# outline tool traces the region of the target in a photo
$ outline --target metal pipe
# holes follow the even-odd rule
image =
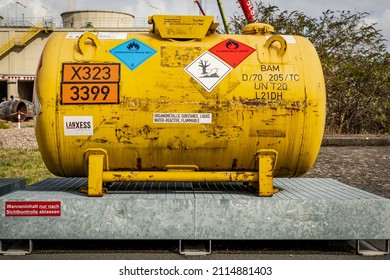
[[[27,118],[32,118],[33,116],[33,103],[26,100],[13,100],[11,101],[4,101],[0,103],[0,118],[5,120],[7,121],[18,122],[18,111],[20,111],[20,115],[21,121],[23,121]]]
[[[103,182],[108,182],[123,181],[130,182],[135,181],[158,182],[168,182],[172,181],[187,182],[200,182],[207,181],[230,182],[258,182],[259,178],[258,172],[228,172],[230,171],[222,172],[201,172],[193,171],[195,172],[172,171],[167,172],[161,171],[154,172],[144,171],[117,171],[119,172],[111,171],[103,171]]]
[[[199,1],[200,0],[196,0],[194,1],[198,6],[199,8],[201,13],[202,13],[203,16],[207,15],[206,14],[201,5]]]
[[[222,20],[225,30],[226,34],[230,34],[230,31],[225,17],[223,9],[221,0],[217,0],[218,6],[221,16]]]

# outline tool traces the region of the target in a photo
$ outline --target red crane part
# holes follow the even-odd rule
[[[253,23],[258,21],[255,16],[255,12],[254,7],[251,0],[237,0],[239,4],[240,4],[244,14],[248,23]]]
[[[198,5],[199,8],[201,13],[202,13],[203,16],[207,15],[206,14],[201,5],[199,2],[199,0],[195,0],[194,2]]]

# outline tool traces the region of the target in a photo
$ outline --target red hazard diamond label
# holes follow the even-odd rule
[[[228,39],[211,48],[209,51],[220,58],[226,62],[234,68],[236,67],[252,53],[256,50],[255,49],[247,45],[232,39]]]

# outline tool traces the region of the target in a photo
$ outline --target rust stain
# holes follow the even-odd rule
[[[160,50],[161,52],[161,67],[183,67],[189,64],[202,53],[202,47],[183,46],[179,46],[175,45],[176,46],[161,46]]]
[[[189,148],[186,144],[181,141],[176,141],[174,142],[170,143],[166,146],[171,150],[188,150]]]
[[[260,129],[258,130],[257,131],[257,136],[260,137],[279,137],[284,138],[286,137],[286,133],[285,131],[277,130],[268,130]]]
[[[108,142],[108,140],[106,139],[92,139],[87,142],[90,142],[99,143],[103,144]]]
[[[239,104],[244,106],[245,108],[250,107],[263,107],[267,106],[271,109],[276,109],[282,107],[286,105],[286,102],[282,100],[267,100],[256,98],[252,99],[246,98],[242,98],[240,97],[238,101]]]
[[[152,128],[148,125],[146,125],[140,128],[138,127],[131,127],[130,125],[126,124],[121,127],[117,127],[115,130],[115,135],[118,142],[131,144],[132,143],[132,139],[138,137],[142,137],[143,139],[155,141],[159,138],[159,129],[153,128]]]

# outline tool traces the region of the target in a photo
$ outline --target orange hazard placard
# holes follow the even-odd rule
[[[119,73],[120,65],[118,64],[63,64],[63,77],[62,82],[119,82],[119,77],[120,77]]]
[[[74,84],[62,83],[62,104],[74,104],[97,103],[99,104],[104,103],[114,104],[119,103],[119,83],[84,83]]]
[[[119,103],[119,91],[120,69],[120,64],[63,64],[62,80],[61,87],[61,98],[62,104],[115,104]]]

